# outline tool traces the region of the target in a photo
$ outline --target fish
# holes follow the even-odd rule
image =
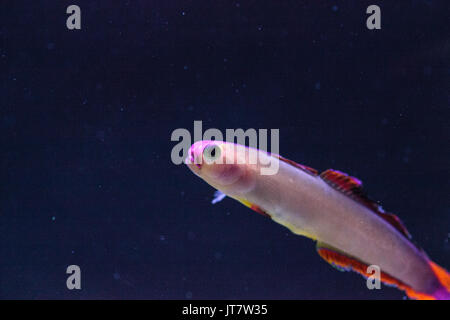
[[[218,202],[226,196],[235,199],[263,216],[269,218],[287,228],[294,233],[316,241],[316,249],[320,257],[333,266],[342,271],[353,271],[368,279],[373,274],[367,270],[369,266],[378,266],[380,271],[380,281],[385,284],[403,290],[409,298],[421,300],[450,300],[450,274],[442,267],[431,260],[422,248],[414,243],[410,234],[400,219],[394,214],[387,212],[366,194],[360,180],[338,170],[329,169],[319,173],[316,169],[300,164],[276,154],[230,142],[211,140],[201,140],[192,144],[184,162],[193,173],[217,190],[213,203]],[[272,166],[278,169],[272,174],[261,174],[263,167]]]

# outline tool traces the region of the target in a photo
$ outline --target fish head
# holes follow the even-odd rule
[[[241,192],[250,187],[248,178],[251,167],[248,160],[248,154],[246,147],[232,143],[220,141],[202,140],[194,143],[189,149],[185,162],[191,171],[213,187],[224,192],[229,195],[234,192]]]

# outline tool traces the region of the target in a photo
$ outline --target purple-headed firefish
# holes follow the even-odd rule
[[[302,235],[317,241],[316,248],[320,256],[329,263],[341,270],[354,271],[368,278],[373,274],[367,268],[374,265],[380,269],[380,279],[383,283],[395,286],[406,293],[411,299],[450,299],[450,273],[430,260],[423,250],[413,243],[410,235],[398,217],[383,210],[379,204],[369,198],[363,190],[361,181],[337,170],[329,169],[319,174],[316,170],[274,154],[232,143],[217,141],[198,141],[190,147],[185,163],[195,174],[219,191],[218,199],[228,196],[235,199],[259,213],[288,228],[295,234]],[[268,174],[262,172],[269,167],[277,169]]]

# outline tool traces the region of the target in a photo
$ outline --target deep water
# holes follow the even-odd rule
[[[230,199],[211,206],[214,190],[183,166],[171,163],[171,133],[178,128],[193,130],[194,120],[201,120],[205,129],[263,128],[280,130],[280,155],[322,171],[332,167],[362,179],[368,194],[402,219],[415,240],[439,264],[450,269],[449,148],[450,57],[447,1],[117,1],[15,1],[0,3],[0,298],[39,299],[364,299],[403,299],[404,293],[384,285],[381,290],[368,290],[363,278],[353,273],[339,272],[320,259],[311,240],[297,236]],[[66,7],[76,2],[82,10],[81,30],[66,29]],[[366,29],[366,7],[377,3],[381,9],[381,30]],[[73,264],[81,267],[81,290],[66,289],[66,268]]]

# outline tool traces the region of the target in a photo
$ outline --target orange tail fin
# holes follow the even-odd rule
[[[383,272],[381,274],[381,281],[387,285],[394,286],[401,290],[405,291],[408,297],[412,299],[423,300],[450,300],[450,274],[443,268],[431,261],[429,261],[430,267],[441,284],[441,287],[431,294],[427,294],[416,291],[409,286],[397,279]],[[366,277],[371,276],[367,272],[368,265],[333,248],[326,244],[317,242],[317,251],[321,257],[333,266],[342,271],[354,271]]]
[[[413,299],[424,300],[450,300],[450,274],[446,270],[435,263],[429,260],[429,264],[432,270],[438,279],[442,286],[436,292],[431,295],[428,295],[417,292],[410,288],[406,288],[405,291],[408,296]]]

